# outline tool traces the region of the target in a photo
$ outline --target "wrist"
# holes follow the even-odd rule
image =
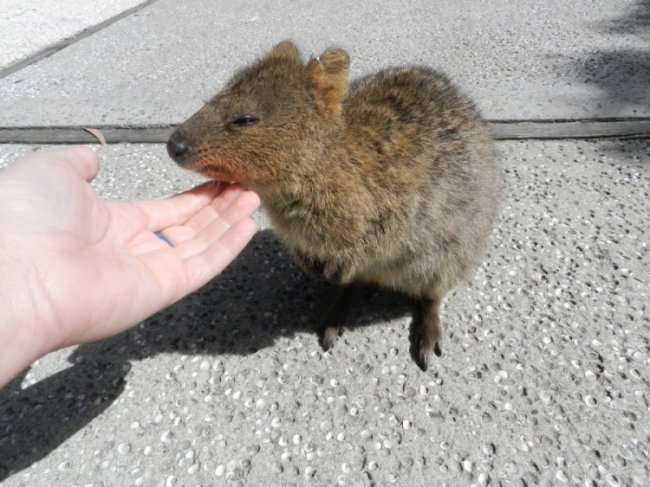
[[[38,300],[36,291],[38,284],[30,281],[29,274],[24,270],[11,265],[7,262],[8,256],[2,247],[0,257],[5,262],[0,262],[0,280],[3,284],[0,298],[0,388],[7,384],[21,371],[39,358],[55,348],[51,346],[49,337],[42,330],[41,324],[43,320],[38,318],[37,310],[43,307],[43,303]]]

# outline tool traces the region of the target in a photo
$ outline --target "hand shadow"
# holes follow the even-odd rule
[[[332,286],[306,277],[290,260],[286,251],[269,230],[258,233],[248,247],[228,269],[201,290],[123,334],[100,342],[79,346],[69,357],[72,366],[23,390],[20,386],[22,378],[18,378],[0,392],[0,482],[46,456],[111,405],[124,390],[124,379],[130,368],[130,362],[166,352],[217,356],[224,354],[245,356],[272,345],[277,338],[303,332],[313,334],[313,348],[320,351],[315,328],[335,291]],[[363,290],[346,323],[346,328],[362,326],[403,316],[409,313],[412,305],[405,297],[368,288]]]

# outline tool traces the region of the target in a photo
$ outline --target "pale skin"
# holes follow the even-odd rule
[[[63,347],[102,339],[124,331],[204,285],[232,262],[254,235],[256,226],[250,217],[259,205],[258,195],[239,186],[208,183],[166,200],[111,202],[100,200],[90,184],[99,169],[98,157],[90,148],[79,147],[60,151],[34,153],[16,162],[0,172],[0,388],[40,356]],[[160,239],[155,232],[162,232],[174,247]]]

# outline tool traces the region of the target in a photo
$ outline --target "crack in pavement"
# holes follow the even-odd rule
[[[610,118],[606,119],[546,120],[490,120],[486,122],[495,140],[552,140],[575,139],[597,139],[612,138],[639,139],[650,138],[650,118],[623,118],[617,119]],[[177,124],[125,125],[99,125],[87,124],[83,126],[32,126],[0,127],[0,144],[69,144],[98,142],[96,138],[85,130],[89,127],[100,130],[109,144],[128,143],[165,143]]]

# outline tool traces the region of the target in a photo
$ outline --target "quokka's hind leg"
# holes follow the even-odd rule
[[[417,302],[413,320],[411,326],[411,353],[414,360],[419,367],[424,371],[428,369],[430,362],[431,354],[434,353],[438,357],[442,355],[441,345],[443,336],[443,328],[440,319],[440,309],[441,299],[422,298]]]
[[[348,318],[351,306],[359,295],[359,288],[355,286],[348,286],[337,289],[336,294],[327,311],[319,328],[319,340],[322,347],[325,351],[330,350],[342,332],[342,328]]]

